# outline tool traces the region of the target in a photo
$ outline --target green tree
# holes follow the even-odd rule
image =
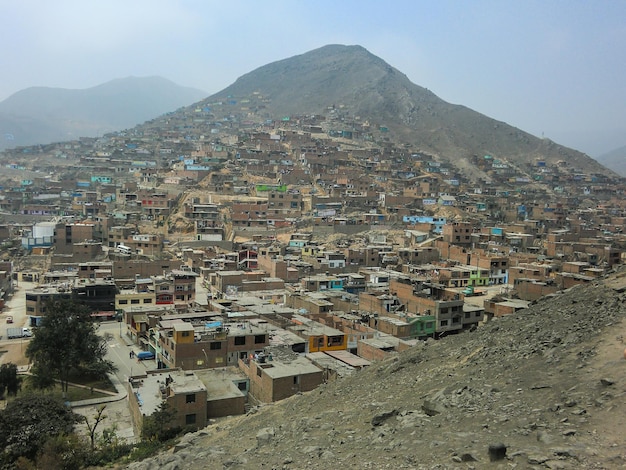
[[[83,419],[74,413],[61,401],[46,395],[29,394],[17,398],[7,403],[6,408],[0,412],[0,449],[2,449],[2,461],[8,463],[14,462],[18,457],[24,457],[33,460],[42,448],[48,438],[65,434],[71,434],[76,423]]]
[[[35,385],[44,388],[52,385],[55,379],[60,381],[63,393],[67,392],[70,376],[80,374],[87,374],[100,377],[114,370],[113,363],[105,359],[106,349],[106,341],[97,334],[97,325],[93,322],[88,308],[69,300],[53,300],[46,305],[46,313],[39,327],[34,330],[34,334],[26,350],[26,355],[33,363],[32,371]]]
[[[51,469],[78,470],[85,467],[85,463],[89,456],[88,452],[84,445],[84,441],[76,434],[62,434],[48,438],[37,456],[35,469]]]
[[[172,423],[176,417],[176,412],[166,401],[162,401],[157,410],[149,416],[146,416],[143,421],[142,430],[142,438],[145,440],[152,440],[165,441],[175,436],[180,430],[179,428],[172,427]]]
[[[15,396],[20,388],[21,383],[21,379],[17,373],[17,366],[12,363],[2,364],[0,367],[0,398],[4,397],[5,390],[8,395],[12,395]]]

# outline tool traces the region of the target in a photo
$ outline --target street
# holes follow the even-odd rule
[[[107,338],[107,345],[108,345],[106,358],[112,361],[117,369],[115,373],[121,383],[126,384],[132,375],[145,374],[146,370],[156,369],[156,364],[155,360],[141,361],[137,360],[136,355],[140,350],[136,345],[130,346],[130,339],[126,335],[126,324],[114,321],[112,322],[103,322],[99,324],[98,334]],[[131,358],[130,354],[131,350],[135,353],[135,357]]]
[[[0,313],[0,350],[6,351],[0,355],[0,364],[5,363],[13,363],[22,369],[27,367],[28,362],[24,356],[24,353],[28,344],[29,338],[7,339],[7,328],[28,326],[27,321],[25,302],[25,294],[26,290],[32,289],[37,283],[20,281],[19,283],[15,283],[15,290],[10,298],[6,301],[4,309]],[[9,315],[13,318],[13,323],[7,324],[6,320]]]

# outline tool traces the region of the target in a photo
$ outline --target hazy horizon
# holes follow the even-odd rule
[[[0,87],[0,101],[21,90],[34,86],[74,89],[90,88],[117,78],[160,76],[181,85],[200,89],[211,95],[232,84],[238,77],[268,63],[301,54],[328,44],[361,45],[406,75],[413,83],[429,89],[445,101],[462,105],[536,135],[582,151],[596,157],[626,144],[626,89],[621,82],[626,68],[626,29],[623,25],[626,2],[503,2],[483,0],[472,2],[448,1],[394,1],[383,7],[379,2],[360,1],[300,3],[269,0],[265,2],[241,1],[237,2],[144,0],[129,2],[28,1],[10,3],[0,0],[3,13],[1,39],[10,46],[0,60],[4,72]]]

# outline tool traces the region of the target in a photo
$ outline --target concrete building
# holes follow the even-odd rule
[[[168,328],[164,327],[159,328],[157,359],[166,367],[173,368],[179,367],[186,370],[222,367],[230,365],[235,366],[239,359],[262,351],[269,343],[269,335],[266,329],[247,323],[224,324],[220,321],[207,323],[197,326],[189,322],[179,321],[171,324]]]
[[[208,369],[195,371],[195,374],[198,378],[205,386],[207,390],[207,418],[210,419],[244,414],[250,387],[250,383],[248,378],[241,370],[236,367],[224,367],[222,368]]]
[[[129,403],[134,423],[137,428],[141,429],[144,419],[160,409],[161,403],[166,402],[175,413],[175,417],[172,422],[167,424],[168,428],[180,427],[193,430],[205,427],[207,422],[207,391],[206,387],[193,372],[174,370],[149,371],[144,375],[131,377],[127,385],[129,394]]]
[[[257,358],[239,359],[239,368],[245,373],[250,380],[250,394],[254,400],[264,403],[275,402],[289,397],[297,393],[311,391],[323,382],[323,371],[304,357],[293,354],[288,357],[276,358],[270,355]]]

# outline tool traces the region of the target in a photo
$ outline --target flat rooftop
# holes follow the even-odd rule
[[[203,383],[207,390],[207,401],[239,397],[246,394],[238,388],[237,383],[242,382],[246,382],[249,380],[242,371],[235,367],[220,368],[200,370],[194,371],[197,377]]]
[[[318,373],[322,370],[304,357],[297,356],[287,362],[276,359],[259,365],[267,375],[273,379],[314,373]]]
[[[132,389],[139,403],[139,407],[143,415],[148,416],[157,411],[164,398],[164,394],[166,378],[172,378],[173,382],[170,385],[170,389],[176,394],[197,392],[207,390],[203,383],[198,379],[194,373],[178,370],[169,369],[158,372],[150,372],[146,375],[132,377],[132,381],[133,385]]]

